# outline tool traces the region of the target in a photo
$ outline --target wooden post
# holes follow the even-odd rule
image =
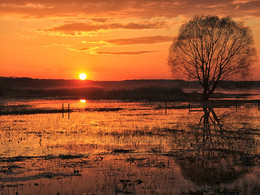
[[[62,102],[62,118],[64,118],[64,104]]]
[[[68,119],[70,119],[70,103],[68,103]]]
[[[238,104],[237,106],[237,100],[236,103],[236,111],[237,113],[237,108]]]
[[[167,102],[165,100],[165,115],[167,115]]]
[[[190,112],[191,106],[191,102],[189,100],[189,107],[188,105],[189,109],[189,114]]]

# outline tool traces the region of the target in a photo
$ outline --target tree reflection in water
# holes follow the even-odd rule
[[[184,137],[182,141],[179,140],[180,145],[176,152],[177,156],[176,160],[179,165],[184,178],[190,180],[199,186],[204,185],[217,186],[215,185],[231,183],[251,172],[253,166],[256,165],[256,146],[254,136],[250,129],[243,128],[235,129],[224,124],[218,117],[212,108],[207,107],[203,107],[203,114],[199,121],[198,125],[189,126],[190,133]]]

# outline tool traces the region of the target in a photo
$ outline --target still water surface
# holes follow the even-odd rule
[[[176,104],[168,104],[167,115],[163,103],[106,101],[70,100],[26,100],[20,101],[14,100],[1,103],[7,105],[25,105],[29,108],[46,109],[61,109],[63,104],[64,110],[68,109],[68,102],[72,112],[66,113],[19,115],[0,115],[0,193],[5,194],[141,194],[188,194],[194,192],[209,194],[227,193],[240,194],[260,194],[259,143],[260,112],[256,104],[245,104],[237,109],[233,107],[223,108],[201,108],[194,112],[190,112],[186,109],[176,109]]]

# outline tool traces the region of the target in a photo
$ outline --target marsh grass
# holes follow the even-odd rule
[[[41,108],[35,108],[30,105],[9,105],[5,106],[3,105],[1,106],[0,107],[0,115],[23,115],[40,114],[57,113],[75,112],[77,110],[73,109],[68,110],[58,109],[53,109],[45,108],[39,109]]]
[[[60,104],[60,108],[54,107],[56,108],[46,107],[38,107],[34,105],[29,105],[24,104],[20,105],[10,105],[0,104],[0,115],[18,115],[45,114],[58,113],[79,112],[85,111],[90,112],[117,112],[121,111],[125,109],[133,111],[137,111],[146,110],[148,111],[152,109],[157,110],[190,109],[196,109],[194,110],[201,109],[201,106],[205,106],[213,108],[232,108],[236,109],[236,113],[239,109],[248,108],[259,107],[259,100],[213,100],[206,102],[195,101],[187,100],[188,101],[158,102],[152,102],[148,103],[142,102],[143,107],[137,108],[113,107],[90,107],[84,108],[84,107],[62,108]],[[147,116],[153,114],[150,112],[146,113],[136,113],[133,115]],[[128,113],[124,116],[132,116],[133,114]]]
[[[74,194],[176,194],[203,193],[210,194],[223,193],[255,193],[259,188],[257,181],[257,176],[259,168],[259,113],[256,107],[242,106],[240,112],[234,112],[234,108],[217,108],[216,112],[220,118],[222,131],[213,128],[214,124],[209,124],[211,131],[204,131],[199,122],[204,113],[200,112],[189,113],[187,107],[183,109],[170,109],[166,116],[163,110],[164,102],[149,103],[132,103],[125,106],[119,103],[96,105],[89,105],[94,110],[82,110],[73,112],[70,119],[62,118],[61,114],[29,115],[1,115],[0,150],[0,181],[3,187],[0,192],[4,193],[12,189],[17,191],[18,193],[33,189],[39,194],[53,194],[70,192]],[[107,111],[106,108],[123,108],[119,110]],[[182,106],[188,106],[188,102],[184,102]],[[104,110],[95,111],[101,108],[105,108]],[[179,106],[175,102],[173,106]],[[160,110],[156,108],[162,106]],[[8,133],[8,137],[4,134]]]

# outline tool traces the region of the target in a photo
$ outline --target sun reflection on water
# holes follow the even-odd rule
[[[86,103],[86,100],[84,99],[80,99],[80,103]]]

